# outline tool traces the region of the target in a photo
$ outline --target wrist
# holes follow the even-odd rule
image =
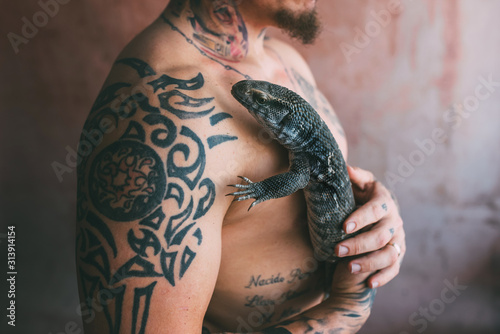
[[[367,318],[370,314],[376,293],[376,289],[372,289],[367,287],[365,287],[355,292],[336,292],[332,291],[331,295],[326,301],[329,307],[333,309],[340,309],[347,310],[350,312],[344,312],[355,314],[360,317]]]

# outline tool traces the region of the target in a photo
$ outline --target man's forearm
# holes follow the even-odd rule
[[[300,334],[308,332],[317,333],[343,333],[356,333],[364,324],[369,317],[374,298],[376,293],[376,289],[362,288],[359,292],[345,293],[340,296],[333,296],[315,307],[295,317],[284,322],[262,331],[263,334],[269,334],[273,333],[277,334],[300,333]]]
[[[317,333],[323,333],[348,334],[358,332],[367,320],[370,314],[374,298],[377,290],[360,286],[360,292],[355,292],[345,293],[331,297],[320,304],[297,316],[258,332],[262,334],[288,334]],[[230,332],[224,332],[224,334],[237,334]]]

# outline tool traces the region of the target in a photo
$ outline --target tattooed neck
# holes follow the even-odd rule
[[[249,48],[249,41],[247,28],[243,19],[234,0],[177,0],[171,2],[164,14],[171,14],[177,18],[188,22],[192,30],[188,32],[188,35],[199,48],[211,56],[221,60],[236,62],[241,60],[247,56]]]

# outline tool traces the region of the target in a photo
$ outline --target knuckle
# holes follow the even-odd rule
[[[391,265],[395,263],[397,263],[399,257],[396,250],[395,249],[391,251],[390,256],[390,263]],[[395,248],[391,246],[390,246],[388,247]]]
[[[394,270],[395,274],[396,277],[400,272],[400,267],[401,266],[397,265]]]
[[[375,221],[379,221],[382,218],[383,214],[383,210],[381,205],[377,203],[373,203],[370,205],[370,209],[375,220]]]
[[[375,183],[377,182],[373,173],[369,171],[365,171],[366,173],[366,178],[368,182]]]
[[[374,271],[374,266],[371,261],[364,261],[366,262],[361,262],[359,263],[361,267],[361,272],[370,272]]]
[[[375,186],[377,190],[378,191],[384,196],[390,198],[391,198],[391,193],[387,187],[381,182],[377,180],[374,182],[376,183]]]
[[[379,247],[377,248],[381,248],[387,245],[390,240],[391,236],[389,232],[384,232],[386,231],[379,233],[376,238],[376,245]]]
[[[396,219],[395,220],[396,227],[401,228],[403,226],[403,222],[402,218],[398,215]]]

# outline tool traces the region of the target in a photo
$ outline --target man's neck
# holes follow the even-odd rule
[[[174,0],[170,2],[163,15],[171,18],[171,20],[187,28],[182,32],[191,39],[202,50],[208,54],[220,60],[232,62],[238,62],[254,55],[258,55],[263,49],[263,42],[264,38],[263,27],[257,27],[246,22],[237,5],[238,1],[230,0]]]

